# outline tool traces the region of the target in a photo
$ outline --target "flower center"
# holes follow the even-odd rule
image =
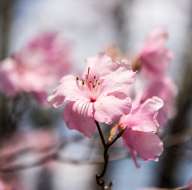
[[[101,80],[99,80],[99,76],[98,78],[95,74],[91,74],[90,72],[90,68],[89,66],[86,76],[85,74],[85,78],[81,79],[78,77],[76,77],[76,81],[79,88],[88,92],[88,96],[89,96],[91,102],[95,102],[97,98],[98,94],[99,95],[101,87]]]
[[[90,97],[90,100],[93,104],[96,100],[96,98],[92,97]]]

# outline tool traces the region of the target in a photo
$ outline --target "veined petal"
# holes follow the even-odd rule
[[[86,60],[87,65],[85,71],[84,75],[83,73],[84,78],[86,74],[88,69],[90,69],[90,75],[103,76],[110,73],[111,72],[116,69],[118,65],[111,59],[111,57],[106,54],[102,53],[98,54],[97,56],[91,57]]]
[[[144,92],[140,100],[142,102],[149,98],[150,98],[153,96],[157,96],[161,98],[162,98],[165,103],[165,104],[158,114],[157,118],[159,122],[162,126],[167,122],[167,120],[173,116],[175,111],[174,108],[175,98],[177,94],[177,90],[176,86],[173,81],[169,78],[168,77],[164,77],[159,79],[158,79],[151,82],[144,91]]]
[[[136,151],[137,153],[142,159],[147,160],[152,160],[156,161],[163,151],[163,144],[159,137],[155,134],[153,133],[149,133],[134,131],[128,129],[124,134],[123,137],[125,144],[130,148]]]
[[[109,73],[111,74],[106,75],[104,79],[105,79],[106,82],[111,82],[113,84],[117,84],[115,83],[119,84],[123,83],[128,84],[132,84],[135,80],[135,78],[136,72],[135,72],[130,69],[129,70],[124,68],[125,67],[121,67],[119,68],[113,72]]]
[[[86,96],[82,90],[80,90],[78,86],[76,81],[76,77],[72,75],[69,75],[65,76],[61,79],[60,84],[53,92],[48,98],[48,102],[50,102],[54,107],[58,107],[63,105],[64,104],[64,100],[74,101],[82,99],[85,100],[86,98]]]
[[[129,115],[125,115],[121,117],[120,122],[122,124],[128,128],[129,128],[135,131],[147,132],[151,132],[156,133],[157,131],[157,126],[153,119],[148,119],[150,118],[145,116],[147,115],[137,114],[127,114]]]
[[[153,97],[148,99],[142,104],[141,105],[139,108],[138,112],[147,114],[148,116],[148,114],[151,115],[152,113],[152,115],[154,114],[162,108],[164,104],[163,100],[160,98],[155,96]]]
[[[144,102],[144,103],[138,106],[138,108],[133,109],[130,114],[122,116],[119,122],[128,128],[129,128],[135,131],[147,132],[151,132],[156,133],[159,125],[157,121],[156,122],[156,117],[160,108],[162,108],[163,104],[163,100],[157,97],[152,97]]]
[[[162,109],[164,105],[164,101],[160,98],[155,96],[153,97],[148,99],[142,104],[141,105],[138,110],[137,113],[142,115],[147,119],[145,120],[150,122],[151,123],[155,123],[153,124],[157,127],[159,127],[159,124],[157,120],[157,117],[160,111],[160,109]],[[148,125],[151,126],[153,125]]]
[[[96,102],[94,104],[95,114],[94,112],[94,117],[98,122],[110,124],[115,121],[117,121],[120,117],[121,115],[129,113],[131,108],[131,102],[130,98],[120,99],[116,98],[118,97],[110,96],[100,96]]]
[[[73,107],[73,111],[76,112],[81,115],[85,117],[93,117],[93,111],[94,113],[93,107],[93,103],[89,101],[85,101],[79,100],[75,102],[74,101]]]
[[[125,94],[129,94],[129,88],[128,90],[129,85],[131,85],[135,80],[136,72],[134,72],[131,70],[125,70],[124,68],[120,68],[113,72],[112,72],[108,75],[106,75],[103,79],[103,81],[102,86],[103,84],[102,94],[108,95],[112,93],[121,92]]]
[[[96,129],[96,126],[94,121],[93,118],[89,117],[86,117],[74,111],[73,110],[74,104],[72,102],[68,102],[66,105],[64,112],[64,119],[67,125],[70,129],[74,129],[77,130],[85,135],[85,136],[90,137],[93,135]]]

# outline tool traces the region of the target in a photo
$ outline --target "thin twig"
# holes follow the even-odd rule
[[[120,131],[114,139],[110,142],[108,144],[109,147],[113,145],[123,134],[126,128],[122,129]]]
[[[111,190],[112,186],[112,182],[110,182],[107,186],[105,180],[103,178],[107,170],[107,168],[109,161],[109,152],[110,148],[123,134],[125,130],[125,129],[120,130],[120,131],[115,138],[111,141],[105,142],[104,136],[100,126],[98,122],[96,121],[95,120],[100,137],[103,147],[104,151],[103,155],[104,161],[104,165],[102,170],[100,174],[98,175],[96,175],[96,181],[99,186],[101,186],[103,190]]]
[[[100,137],[103,147],[105,147],[106,146],[105,139],[100,126],[98,122],[96,120],[95,123],[97,127]]]

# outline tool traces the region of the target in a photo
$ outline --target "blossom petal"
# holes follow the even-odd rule
[[[163,107],[164,103],[162,99],[158,97],[154,96],[154,97],[148,99],[142,104],[141,105],[139,109],[139,112],[142,113],[142,112],[146,114],[153,115]]]
[[[116,70],[117,71],[112,72],[109,74],[105,76],[105,80],[110,83],[115,84],[122,84],[120,83],[127,84],[132,84],[135,80],[135,78],[136,72],[135,72],[130,69],[128,70],[122,67],[121,67]]]
[[[158,157],[160,156],[163,151],[163,144],[159,137],[155,134],[153,133],[149,133],[134,131],[128,129],[123,136],[125,144],[131,149],[135,150],[140,157],[145,160],[153,160],[157,161]]]
[[[175,85],[171,79],[167,77],[165,77],[155,80],[153,80],[145,89],[140,101],[142,102],[149,98],[150,98],[153,96],[157,96],[163,99],[163,100],[165,104],[158,114],[157,118],[159,122],[162,126],[166,123],[166,121],[174,115],[174,105],[175,101],[174,101],[177,94],[177,89]]]
[[[67,125],[70,129],[74,129],[77,130],[83,134],[88,137],[91,137],[94,133],[96,129],[96,126],[94,122],[93,118],[89,117],[86,117],[74,111],[73,110],[74,104],[72,102],[68,102],[70,103],[67,103],[64,111],[64,119]]]
[[[133,115],[131,114],[127,114],[129,115],[125,115],[121,117],[120,122],[122,125],[135,131],[147,132],[151,132],[156,133],[157,131],[157,127],[156,122],[153,121],[155,120],[148,118],[150,117],[146,117],[146,115],[140,114]]]
[[[86,60],[87,65],[85,71],[84,75],[83,73],[84,78],[87,73],[88,69],[90,69],[90,75],[103,76],[107,74],[108,74],[116,69],[118,65],[111,59],[111,57],[103,53],[98,54],[97,56],[91,57]]]
[[[119,93],[123,93],[128,95],[130,92],[128,88],[135,80],[136,73],[131,70],[125,70],[124,68],[120,68],[115,71],[110,73],[110,74],[105,76],[103,83],[103,88],[102,93],[106,95],[110,95],[117,92]]]
[[[63,105],[64,104],[64,100],[75,101],[80,99],[84,99],[85,101],[86,97],[85,94],[78,88],[77,84],[76,77],[72,75],[69,75],[65,76],[61,79],[60,84],[48,98],[48,102],[50,102],[54,107],[58,107]]]
[[[131,113],[127,115],[122,116],[119,122],[128,128],[131,128],[132,130],[144,132],[151,132],[156,133],[159,125],[157,121],[156,122],[156,117],[160,108],[163,106],[163,102],[160,98],[156,97],[153,97],[147,100],[137,108],[133,109]]]
[[[98,98],[99,99],[95,102],[94,107],[95,111],[94,116],[95,120],[99,121],[98,122],[110,124],[113,122],[118,120],[122,114],[126,114],[130,112],[131,106],[131,102],[130,98],[122,99],[118,99],[117,97],[111,96],[102,96]]]
[[[165,46],[166,40],[167,42],[168,35],[167,31],[164,30],[159,28],[160,29],[155,29],[149,36],[145,42],[144,46],[139,55],[139,61],[141,62],[143,71],[146,75],[147,76],[157,77],[158,74],[159,76],[165,73],[167,69],[167,67],[169,63],[172,59],[173,57],[173,53],[168,49]]]
[[[148,35],[148,36],[146,40],[146,43],[149,44],[153,45],[154,43],[160,47],[164,45],[168,39],[169,37],[168,31],[164,28],[158,28],[160,27],[156,28]]]
[[[88,101],[85,101],[79,100],[75,102],[74,101],[73,107],[73,111],[74,111],[81,115],[85,117],[93,117],[93,111],[94,113],[93,107],[93,103]]]

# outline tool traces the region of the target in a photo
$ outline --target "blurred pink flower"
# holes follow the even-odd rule
[[[0,181],[0,190],[6,190],[7,189],[2,181]]]
[[[168,66],[173,57],[173,53],[169,49],[164,46],[167,41],[168,35],[167,31],[162,28],[157,28],[153,31],[152,31],[146,40],[142,49],[140,52],[132,62],[132,66],[133,70],[140,70],[142,75],[142,80],[138,80],[136,87],[133,92],[135,98],[134,102],[141,103],[154,96],[157,96],[163,99],[165,105],[159,112],[157,118],[160,125],[165,125],[168,120],[173,116],[175,111],[174,106],[177,90],[176,86],[173,81],[169,78],[167,74]]]
[[[122,66],[117,67],[116,70],[112,68],[113,72],[108,72],[108,70],[112,65],[116,64],[110,58],[103,54],[104,55],[99,55],[96,58],[88,59],[87,66],[82,78],[76,77],[72,75],[69,75],[62,78],[59,86],[55,90],[51,96],[49,96],[48,101],[55,107],[62,106],[66,101],[67,103],[64,112],[64,118],[69,128],[75,129],[81,132],[85,135],[89,137],[93,134],[96,128],[94,121],[95,120],[102,123],[110,124],[115,121],[119,119],[122,114],[129,113],[131,104],[130,98],[126,96],[125,92],[126,92],[128,85],[133,83],[135,77],[135,73],[131,70],[126,69]]]
[[[155,77],[160,76],[166,72],[169,63],[172,59],[173,57],[173,53],[167,48],[165,46],[166,40],[167,42],[168,35],[167,31],[161,28],[156,28],[148,37],[145,42],[143,47],[138,56],[138,60],[141,65],[143,73],[147,75],[145,76],[151,76]]]
[[[161,126],[165,125],[168,119],[169,119],[173,116],[175,111],[174,108],[175,98],[177,94],[177,89],[173,81],[168,77],[165,77],[165,76],[161,78],[157,78],[153,80],[149,83],[144,91],[140,101],[141,103],[154,96],[157,96],[164,100],[164,106],[159,112],[157,119]]]
[[[111,73],[111,72],[116,70],[121,67],[121,69],[131,69],[131,65],[129,60],[125,58],[121,58],[117,56],[119,55],[108,55],[111,53],[107,52],[105,53],[101,53],[96,56],[88,58],[86,61],[87,63],[84,75],[88,74],[86,73],[88,68],[91,68],[90,72],[91,71],[95,72],[93,73],[100,76],[102,76]],[[110,50],[112,51],[111,48]]]
[[[1,179],[0,184],[0,190],[21,190],[23,189],[21,183],[20,185],[20,181],[17,181],[17,177],[16,176],[14,180],[13,177],[14,179],[13,175],[11,176],[5,176],[10,180],[5,180]]]
[[[138,165],[136,158],[137,155],[141,157],[142,159],[147,160],[157,160],[163,150],[163,144],[162,142],[156,133],[158,132],[159,125],[156,119],[157,115],[159,111],[163,106],[163,100],[157,97],[153,97],[149,99],[148,99],[142,104],[138,106],[132,108],[132,111],[127,115],[122,116],[120,120],[120,125],[118,126],[124,127],[122,128],[126,127],[126,130],[123,135],[123,139],[125,144],[128,148],[133,159],[137,167]]]
[[[29,92],[34,94],[37,98],[41,99],[46,97],[46,93],[52,86],[56,84],[60,77],[67,73],[70,69],[70,64],[71,64],[69,48],[68,44],[60,39],[56,33],[45,33],[32,40],[31,42],[19,52],[15,54],[11,57],[6,59],[1,63],[0,68],[0,78],[3,79],[0,83],[0,89],[8,95],[12,96],[24,91],[25,92]]]
[[[192,190],[192,180],[190,180],[187,185],[187,188],[190,190]]]

